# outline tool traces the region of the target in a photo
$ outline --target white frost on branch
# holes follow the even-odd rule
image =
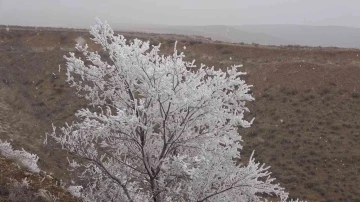
[[[75,37],[75,42],[81,46],[84,46],[86,44],[86,40],[82,37],[80,36],[76,38]]]
[[[81,195],[81,189],[83,189],[83,187],[81,186],[69,186],[67,189],[72,196],[79,197],[80,199]]]
[[[9,142],[5,141],[6,142],[2,142],[0,139],[0,154],[6,158],[12,160],[16,163],[21,167],[23,167],[34,173],[38,173],[41,171],[40,170],[37,164],[39,157],[35,154],[28,153],[28,152],[23,149],[21,150],[14,150]]]
[[[249,93],[250,87],[240,77],[246,73],[238,72],[238,66],[232,66],[224,71],[202,65],[198,69],[193,63],[183,61],[184,53],[178,53],[175,46],[173,55],[167,56],[159,55],[160,44],[150,49],[149,43],[136,39],[128,43],[123,36],[115,34],[108,24],[97,20],[97,24],[90,30],[94,41],[102,46],[110,58],[102,59],[98,53],[88,51],[86,46],[76,46],[85,56],[85,61],[71,53],[67,59],[67,81],[78,90],[78,94],[88,100],[92,108],[77,111],[76,116],[78,121],[54,131],[51,135],[64,149],[86,161],[71,163],[73,169],[79,168],[84,171],[81,176],[88,183],[80,192],[85,201],[151,201],[155,202],[174,201],[220,202],[239,201],[261,201],[264,195],[276,195],[284,202],[289,195],[270,176],[269,168],[255,161],[252,155],[247,165],[239,163],[242,138],[237,131],[238,127],[250,127],[252,121],[244,120],[244,112],[249,110],[245,107],[245,102],[255,100]]]

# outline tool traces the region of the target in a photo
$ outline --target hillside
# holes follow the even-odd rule
[[[360,129],[360,50],[354,49],[300,47],[296,46],[285,46],[281,47],[243,44],[234,44],[210,41],[206,38],[164,34],[124,33],[129,38],[151,39],[153,45],[161,41],[163,53],[170,53],[173,49],[174,41],[179,40],[178,47],[186,46],[185,54],[189,60],[195,58],[197,62],[221,68],[235,64],[244,64],[243,71],[248,72],[246,77],[247,83],[254,85],[252,92],[256,100],[248,105],[252,113],[247,114],[247,119],[256,118],[252,128],[238,129],[244,140],[244,161],[255,149],[255,158],[269,165],[277,181],[289,191],[291,197],[312,201],[360,201],[360,151],[357,147],[360,143],[359,133]],[[58,126],[74,120],[74,114],[76,110],[86,106],[86,102],[76,96],[65,80],[65,62],[62,56],[74,51],[75,39],[80,36],[89,42],[89,33],[79,30],[10,27],[9,32],[1,26],[0,36],[0,139],[11,141],[15,148],[22,148],[41,157],[39,166],[47,172],[52,172],[54,177],[69,182],[70,177],[66,167],[67,163],[66,154],[61,148],[50,141],[47,145],[43,145],[45,133],[52,131],[51,124]],[[99,49],[96,45],[90,44],[90,49]]]

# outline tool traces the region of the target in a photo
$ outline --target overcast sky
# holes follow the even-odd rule
[[[97,17],[110,23],[121,23],[181,25],[231,25],[254,24],[295,24],[318,25],[338,25],[345,26],[360,27],[360,0],[0,0],[0,24],[43,26],[84,27],[86,28],[94,24],[94,18]]]

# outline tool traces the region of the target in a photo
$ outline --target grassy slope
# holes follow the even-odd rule
[[[32,174],[23,170],[12,162],[0,156],[0,202],[4,202],[13,199],[17,202],[49,202],[46,199],[36,195],[39,191],[41,189],[47,190],[53,195],[59,198],[59,202],[77,202],[78,200],[71,196],[71,194],[65,191],[60,186],[61,181],[48,175]],[[27,188],[20,189],[14,186],[14,180],[20,182],[26,178],[29,183],[29,187]]]
[[[249,73],[246,78],[249,83],[254,85],[253,92],[256,101],[248,105],[251,111],[247,118],[256,117],[254,124],[250,129],[238,129],[244,140],[244,158],[248,157],[252,150],[256,150],[255,157],[270,166],[274,176],[290,193],[292,197],[298,197],[311,201],[360,201],[360,153],[359,149],[360,107],[360,50],[340,49],[326,49],[303,47],[276,47],[202,42],[181,36],[134,34],[137,36],[163,43],[163,52],[172,52],[174,37],[179,41],[178,47],[188,46],[185,52],[188,59],[196,59],[200,62],[222,68],[234,64],[244,64],[243,70]],[[42,144],[45,132],[51,132],[51,122],[60,125],[67,121],[72,121],[74,112],[78,109],[86,105],[85,101],[78,98],[65,82],[63,55],[73,47],[76,36],[88,37],[87,33],[66,31],[13,30],[6,32],[3,28],[0,32],[0,125],[0,139],[12,139],[14,147],[23,147],[27,150],[40,156],[40,166],[45,170],[53,172],[55,177],[65,180],[69,179],[66,169],[66,154],[50,142],[47,146]],[[62,65],[62,72],[58,72],[58,65]]]

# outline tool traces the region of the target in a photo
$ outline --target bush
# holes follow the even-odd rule
[[[14,161],[20,166],[25,168],[32,172],[37,173],[41,172],[37,164],[39,158],[36,154],[32,154],[27,152],[23,149],[21,151],[19,150],[13,150],[12,146],[7,141],[3,142],[0,139],[0,155],[4,156],[6,158],[10,159]]]
[[[191,45],[202,44],[203,42],[199,40],[193,40],[188,43]]]
[[[351,95],[353,98],[359,98],[360,97],[360,93],[352,92]]]
[[[234,53],[230,50],[224,50],[220,52],[225,55],[231,54]]]

